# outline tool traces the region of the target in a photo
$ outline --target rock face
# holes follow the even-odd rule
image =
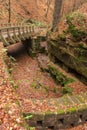
[[[52,56],[55,57],[61,61],[68,66],[68,67],[73,69],[82,75],[87,78],[87,48],[81,48],[79,44],[77,47],[74,43],[66,43],[66,41],[63,41],[60,40],[56,41],[49,41],[48,44],[48,48],[51,58]]]
[[[50,55],[51,58],[55,60],[55,57],[66,65],[70,68],[76,71],[80,74],[84,76],[87,80],[87,23],[86,25],[87,17],[86,13],[87,11],[87,3],[83,5],[82,6],[79,10],[78,10],[72,13],[67,15],[64,22],[64,26],[60,27],[59,27],[57,32],[55,32],[49,36],[48,43],[48,48]],[[68,10],[69,12],[69,7],[66,12],[65,12],[66,14]],[[78,2],[80,1],[76,0],[78,4]],[[68,0],[64,0],[66,1]]]

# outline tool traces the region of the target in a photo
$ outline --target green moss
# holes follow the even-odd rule
[[[79,104],[79,105],[75,107],[73,106],[69,108],[66,109],[66,113],[73,113],[78,111],[83,112],[85,110],[87,110],[87,106],[84,102],[84,104]]]
[[[15,90],[17,90],[19,86],[15,83],[13,79],[11,77],[10,82],[11,84]]]
[[[23,114],[24,119],[28,120],[26,119],[32,119],[33,118],[33,114],[29,113],[23,113]]]
[[[64,94],[68,94],[66,93],[72,94],[73,90],[73,88],[71,88],[67,86],[68,87],[62,87],[62,93]]]
[[[48,93],[49,91],[53,91],[54,93],[54,88],[53,90],[48,87],[50,86],[46,86],[46,85],[39,82],[39,81],[36,81],[32,82],[30,86],[34,88],[35,89],[40,90],[38,89],[42,90],[46,90],[44,91]]]
[[[47,111],[46,110],[45,115],[54,115],[55,113],[51,111]]]
[[[71,107],[66,109],[66,113],[73,113],[77,111],[78,109],[75,107]]]
[[[32,82],[30,85],[30,86],[35,88],[36,86],[36,82]]]
[[[35,130],[37,128],[33,127],[29,127],[29,130]]]
[[[49,66],[49,71],[51,75],[56,82],[58,84],[62,86],[63,87],[69,86],[67,85],[71,83],[74,82],[74,80],[65,76],[64,74],[58,71],[58,69],[57,69],[53,66],[49,65],[48,68]]]
[[[58,87],[56,86],[54,86],[52,91],[55,93],[59,92]]]
[[[63,32],[63,34],[61,34],[58,36],[60,40],[65,41],[66,41],[66,36]]]
[[[40,20],[31,19],[27,19],[27,21],[25,22],[29,23],[27,22],[31,23],[36,26],[40,27],[44,27],[45,28],[50,27],[50,25],[48,25],[44,22],[38,21]]]
[[[81,40],[87,36],[87,32],[85,31],[83,25],[84,27],[84,15],[82,14],[76,13],[78,14],[74,13],[71,13],[73,14],[68,15],[66,18],[68,26],[68,28],[67,33],[71,33],[74,39],[75,38],[77,40]],[[80,29],[77,29],[75,25],[74,24],[74,19],[76,19],[78,23],[81,27]]]
[[[73,38],[75,38],[77,40],[81,40],[85,37],[86,37],[87,34],[82,30],[75,29],[77,28],[71,23],[69,25],[68,32],[72,34]]]
[[[33,115],[28,115],[23,118],[27,120],[32,119]]]
[[[77,23],[83,30],[85,27],[85,23],[84,18],[85,20],[85,15],[83,13],[79,13],[73,12],[75,13],[70,13],[70,14],[66,16],[67,23],[70,24],[68,23],[73,23],[74,25],[75,21],[77,21]]]
[[[65,114],[64,110],[62,109],[61,109],[57,111],[57,114]]]
[[[78,111],[82,111],[87,110],[87,105],[85,104],[79,104],[79,105],[75,107],[73,106],[69,108],[66,109],[66,113],[73,113]]]

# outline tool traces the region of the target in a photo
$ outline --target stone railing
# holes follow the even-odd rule
[[[27,24],[25,23],[0,23],[0,28],[4,27],[8,27],[17,26],[22,26]],[[29,24],[28,23],[28,25],[29,25]],[[30,25],[31,25],[31,24],[30,23]]]
[[[34,35],[35,29],[35,28],[33,24],[20,24],[22,23],[15,24],[11,24],[5,23],[7,24],[2,23],[4,24],[0,24],[0,39],[6,47],[7,46],[10,44],[23,40],[28,39],[33,33]]]

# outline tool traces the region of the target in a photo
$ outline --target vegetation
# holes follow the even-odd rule
[[[53,89],[50,89],[49,86],[47,86],[44,84],[37,82],[39,81],[36,81],[32,82],[30,86],[34,88],[35,89],[43,89],[48,93],[50,91],[54,93],[58,93],[59,91],[57,86],[53,86]]]
[[[67,86],[63,87],[62,88],[62,93],[64,94],[68,94],[66,93],[71,94],[72,94],[73,90],[74,89]]]
[[[34,116],[32,115],[27,115],[23,118],[27,120],[32,118]]]
[[[30,19],[26,21],[28,23],[34,24],[35,26],[38,26],[38,27],[44,27],[45,28],[45,27],[48,27],[48,25],[45,23],[38,20],[35,20],[35,19]],[[49,26],[50,26],[50,25]]]
[[[87,35],[87,31],[86,33],[85,29],[84,17],[85,17],[83,14],[79,13],[71,13],[73,14],[69,14],[66,18],[67,21],[66,21],[68,25],[68,28],[67,33],[71,33],[74,39],[78,40],[79,41],[86,37]],[[76,27],[75,22],[77,19],[77,24],[76,22],[77,26]]]
[[[59,72],[56,68],[50,65],[49,66],[49,72],[57,84],[61,85],[62,86],[62,90],[63,94],[70,93],[74,92],[73,91],[73,89],[68,86],[68,85],[73,82],[75,81],[71,78],[66,77],[63,73]]]
[[[74,80],[70,78],[67,78],[64,74],[60,72],[54,67],[49,65],[49,71],[53,78],[56,82],[58,84],[64,87],[73,82],[74,82]]]

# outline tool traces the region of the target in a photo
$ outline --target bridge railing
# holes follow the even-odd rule
[[[24,39],[29,38],[29,36],[33,34],[35,32],[35,28],[33,24],[32,25],[28,24],[20,24],[22,23],[14,24],[6,24],[2,23],[4,24],[0,24],[0,40],[4,42],[4,44],[8,45],[9,43],[13,43],[17,41],[26,40]]]
[[[8,27],[15,26],[24,25],[24,23],[0,23],[0,28],[3,27]]]

